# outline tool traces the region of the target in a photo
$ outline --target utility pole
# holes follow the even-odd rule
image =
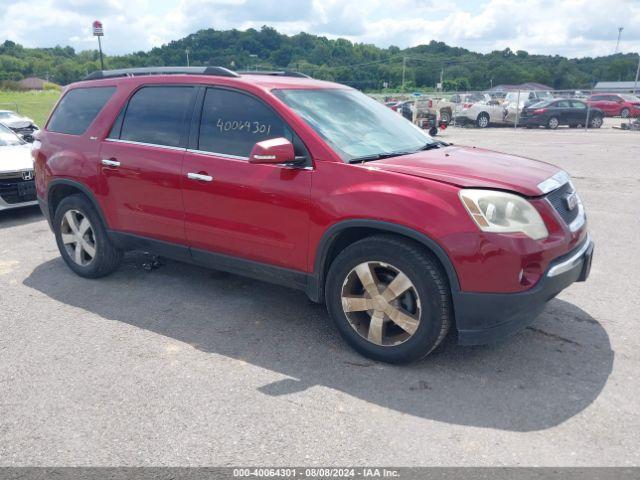
[[[406,66],[406,62],[407,58],[406,56],[403,56],[402,78],[402,89],[404,92],[405,84]]]
[[[186,54],[187,67],[191,66],[190,65],[189,55],[190,51],[189,48],[186,48],[185,52]]]
[[[443,92],[444,90],[443,82],[444,70],[444,66],[441,70],[440,77],[440,87]]]
[[[633,94],[636,95],[637,95],[638,92],[637,91],[639,75],[640,75],[640,54],[639,52],[639,56],[638,67],[636,73],[634,84]]]
[[[618,30],[618,36],[616,45],[615,49],[614,54],[618,53],[619,43],[620,45],[621,33],[624,29],[623,27],[619,27]]]

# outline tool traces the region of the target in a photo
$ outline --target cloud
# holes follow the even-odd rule
[[[619,26],[624,27],[621,45],[621,51],[640,51],[640,2],[633,0],[611,0],[607,2],[605,15],[601,4],[588,0],[567,0],[560,2],[545,0],[495,0],[446,2],[431,0],[132,0],[1,0],[0,5],[0,41],[10,39],[27,46],[70,45],[77,49],[95,48],[95,39],[91,37],[90,24],[95,19],[100,19],[105,27],[104,49],[107,53],[118,54],[148,49],[187,35],[203,28],[230,29],[259,28],[267,23],[283,33],[292,34],[304,31],[333,38],[341,37],[382,46],[396,45],[402,47],[412,46],[434,40],[483,52],[509,47],[513,50],[523,49],[532,53],[559,54],[574,57],[605,55],[613,52]]]

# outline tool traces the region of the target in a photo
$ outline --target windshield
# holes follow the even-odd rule
[[[12,131],[3,125],[0,124],[0,147],[5,146],[9,146],[20,145],[24,143],[20,138],[15,135]]]
[[[625,100],[627,101],[634,102],[640,101],[640,98],[634,95],[630,94],[620,94],[619,96]]]
[[[9,112],[3,111],[5,112],[0,112],[0,118],[10,118],[14,116],[15,115],[11,112]]]
[[[323,138],[333,147],[345,162],[365,157],[413,152],[436,142],[420,129],[404,118],[378,102],[355,90],[339,89],[316,89],[312,90],[278,90],[273,92],[291,108]]]

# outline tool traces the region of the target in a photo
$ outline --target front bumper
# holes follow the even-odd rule
[[[589,236],[583,243],[571,252],[553,261],[549,266],[545,274],[533,288],[524,292],[499,294],[491,293],[469,293],[461,292],[454,294],[454,308],[458,333],[458,343],[462,345],[473,345],[489,343],[496,341],[515,333],[525,327],[541,313],[547,302],[557,295],[568,286],[577,281],[585,281],[589,275],[594,248],[594,244]]]

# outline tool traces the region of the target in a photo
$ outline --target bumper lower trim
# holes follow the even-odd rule
[[[590,236],[587,236],[587,238],[583,245],[570,257],[562,262],[552,266],[548,271],[546,277],[554,277],[570,270],[583,261],[583,257],[584,253],[588,250],[592,243]]]

